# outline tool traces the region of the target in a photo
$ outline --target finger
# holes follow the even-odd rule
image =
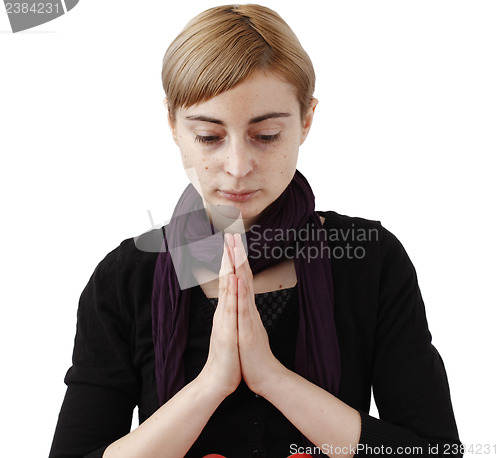
[[[230,272],[227,247],[228,246],[224,245],[220,271],[219,272],[219,301],[224,297],[228,286],[228,272]]]
[[[236,270],[235,271],[239,278],[245,279],[249,292],[253,297],[254,292],[253,287],[253,276],[243,244],[240,236],[238,233],[235,239],[235,246],[233,250],[234,251],[235,261]]]
[[[234,273],[235,262],[234,261],[234,254],[233,250],[235,245],[234,238],[233,234],[227,233],[226,233],[224,237],[225,243],[228,248],[229,248],[228,253],[229,261]]]
[[[231,249],[233,248],[235,243],[234,238],[234,234],[230,233],[225,233],[225,239],[227,244]]]
[[[249,324],[250,303],[249,299],[250,295],[247,286],[247,284],[243,278],[237,277],[237,295],[238,305],[237,309],[238,315],[238,330],[243,331],[248,330]]]
[[[236,332],[237,326],[237,278],[235,274],[232,273],[228,275],[228,287],[226,296],[222,304],[224,316],[225,324]]]
[[[249,289],[248,284],[244,279],[238,277],[238,294],[237,298],[238,302],[237,308],[238,328],[238,334],[242,343],[249,343],[252,339],[252,335],[259,324],[262,325],[260,315],[255,305],[254,299]]]
[[[219,272],[219,276],[227,275],[228,273],[233,272],[234,274],[234,261],[231,259],[234,259],[234,254],[232,254],[232,249],[226,242],[227,237],[225,236],[224,240],[223,249],[223,254],[221,263],[221,267]]]
[[[241,234],[235,234],[234,237],[234,248],[237,248],[240,252],[241,258],[240,256],[239,261],[237,264],[235,259],[235,266],[238,267],[242,265],[246,268],[247,272],[251,275],[252,274],[250,266],[248,262],[248,258],[246,254],[245,248],[242,239]]]
[[[230,265],[229,256],[229,247],[224,244],[223,256],[221,266],[221,274],[219,277],[219,294],[218,309],[222,309],[223,311],[228,307],[231,311],[234,307],[234,313],[236,312],[237,300],[237,285],[235,275],[229,266]]]

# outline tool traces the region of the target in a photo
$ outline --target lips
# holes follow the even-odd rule
[[[218,192],[221,196],[228,200],[238,202],[244,202],[249,200],[255,196],[260,190],[243,190],[239,191],[231,190],[220,190],[219,188]]]

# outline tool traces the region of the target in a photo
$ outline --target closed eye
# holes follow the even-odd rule
[[[202,143],[209,144],[215,143],[221,140],[221,137],[219,136],[212,135],[208,136],[204,136],[196,135],[195,137],[195,141]]]
[[[266,144],[274,142],[280,139],[280,133],[276,133],[278,134],[270,135],[257,135],[253,138],[255,138],[262,143],[266,143]]]
[[[214,144],[222,140],[222,137],[215,135],[196,135],[194,140],[203,144]],[[270,135],[255,135],[253,138],[259,142],[265,144],[269,144],[274,142],[280,140],[281,136],[280,133]]]

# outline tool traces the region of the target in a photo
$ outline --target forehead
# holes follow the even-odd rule
[[[214,118],[231,120],[244,118],[249,120],[253,120],[266,113],[287,113],[294,117],[300,115],[300,105],[295,93],[293,86],[273,74],[258,72],[237,85],[233,88],[205,101],[180,110],[181,116],[186,117],[205,116]]]

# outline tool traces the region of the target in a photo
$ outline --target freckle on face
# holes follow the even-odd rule
[[[281,194],[293,177],[298,146],[300,106],[294,88],[277,76],[258,73],[230,90],[199,104],[181,109],[178,135],[182,133],[182,141],[178,142],[185,167],[194,167],[200,174],[200,183],[207,201],[213,204],[232,205],[240,209],[243,218],[254,219]],[[226,161],[231,161],[233,135],[238,140],[241,153],[247,152],[252,159],[255,169],[245,177],[234,177],[226,169]],[[224,196],[217,192],[219,187],[230,189],[260,189],[255,197],[246,202],[227,202]],[[208,146],[193,142],[193,134],[201,134],[206,137],[208,133],[217,133],[214,138],[221,137],[225,140],[218,142],[210,148],[201,149]],[[260,114],[284,113],[283,119],[267,121],[263,124],[249,127],[249,120]],[[274,133],[275,129],[281,134],[280,141],[268,146],[265,142],[260,143],[258,134]],[[200,120],[196,120],[197,115],[201,120],[204,116],[221,118],[228,128],[215,127]]]

